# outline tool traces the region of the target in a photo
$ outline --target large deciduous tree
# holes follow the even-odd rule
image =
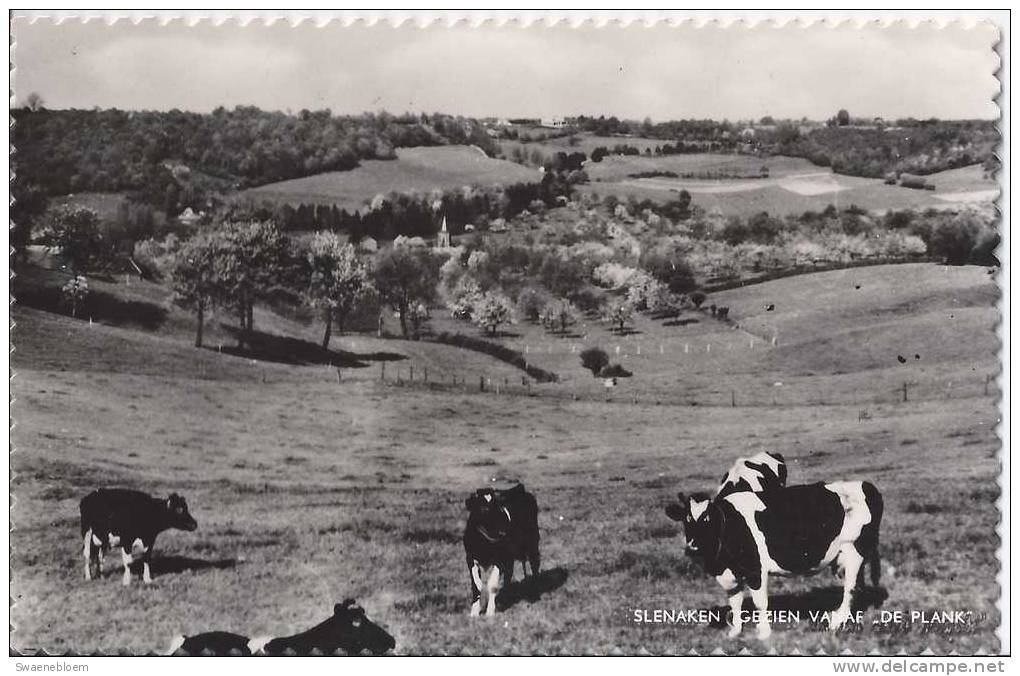
[[[479,326],[487,330],[490,334],[495,335],[500,325],[511,323],[515,321],[512,301],[503,294],[496,292],[486,292],[479,298],[474,308],[473,319]]]
[[[376,255],[371,275],[372,280],[381,300],[398,313],[402,334],[405,338],[409,337],[408,319],[412,306],[423,305],[427,306],[434,302],[439,275],[438,267],[429,252],[413,250],[406,247],[391,247],[381,251]]]
[[[322,311],[325,327],[322,342],[322,350],[328,350],[333,326],[342,334],[346,320],[355,308],[368,286],[367,270],[352,245],[343,243],[335,233],[319,232],[314,235],[308,246],[306,254],[308,281],[305,297],[307,304]]]
[[[266,297],[279,286],[287,265],[287,240],[273,221],[223,222],[216,230],[216,236],[222,239],[222,249],[215,259],[220,287],[219,292],[220,304],[233,307],[238,314],[240,329],[238,336],[239,346],[244,347],[253,328],[254,305],[256,300]]]
[[[89,208],[81,207],[62,206],[57,208],[48,220],[42,239],[50,247],[58,250],[60,255],[65,261],[73,275],[83,275],[103,257],[106,245],[99,226],[99,218],[96,212]]]
[[[169,280],[173,293],[174,303],[195,310],[197,323],[195,341],[195,347],[202,347],[204,322],[206,310],[215,302],[220,299],[223,289],[219,275],[220,264],[229,254],[226,249],[225,240],[214,232],[199,234],[185,242],[179,250],[170,255]]]

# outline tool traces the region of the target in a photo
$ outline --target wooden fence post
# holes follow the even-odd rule
[[[385,369],[386,363],[384,362],[380,362],[381,370],[381,377],[380,375],[381,380],[385,381]]]
[[[414,379],[414,371],[413,364],[409,366],[409,381],[413,383]]]
[[[342,383],[342,376],[341,369],[340,367],[336,367],[336,371],[338,384]]]
[[[902,386],[902,401],[907,403],[908,399],[908,387],[907,382],[904,381],[903,385]]]
[[[484,376],[479,376],[479,391],[485,392],[485,387]]]

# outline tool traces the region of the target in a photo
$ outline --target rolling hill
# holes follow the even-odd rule
[[[349,211],[362,209],[375,195],[393,192],[406,193],[459,188],[465,186],[505,185],[524,182],[538,182],[542,176],[539,172],[507,161],[489,158],[479,149],[465,146],[398,148],[396,160],[365,160],[355,169],[343,172],[332,172],[265,185],[246,191],[245,195],[257,199],[292,204],[334,204]]]

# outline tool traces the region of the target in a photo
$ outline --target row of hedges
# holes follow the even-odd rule
[[[524,371],[538,382],[557,382],[559,378],[556,374],[528,364],[522,353],[502,345],[494,343],[479,338],[456,333],[442,332],[431,336],[432,341],[471,350],[489,355],[514,366]]]

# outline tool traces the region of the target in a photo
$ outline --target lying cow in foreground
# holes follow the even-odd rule
[[[524,577],[528,576],[527,564],[531,569],[531,575],[537,575],[540,567],[538,509],[534,495],[526,491],[522,483],[506,490],[480,489],[465,500],[469,514],[463,538],[467,563],[471,579],[472,598],[471,615],[476,616],[483,612],[490,617],[496,613],[496,597],[504,587],[512,581],[515,561],[521,561]]]
[[[307,655],[317,651],[327,656],[339,650],[355,655],[367,650],[376,655],[381,655],[394,648],[395,640],[390,634],[367,618],[364,609],[352,599],[347,599],[342,603],[334,605],[334,615],[309,630],[294,635],[272,639],[264,644],[264,653],[271,655],[279,655],[292,653],[296,655]]]
[[[213,631],[190,636],[181,635],[173,639],[167,654],[172,655],[182,652],[190,656],[249,656],[259,651],[263,645],[256,639],[250,639],[246,636],[224,631]]]
[[[771,632],[767,616],[768,600],[767,586],[769,574],[792,575],[813,573],[831,564],[840,568],[844,574],[842,603],[830,617],[830,629],[837,630],[850,616],[852,595],[864,562],[870,563],[872,586],[879,583],[879,531],[884,503],[877,489],[869,482],[837,482],[794,486],[759,493],[737,492],[712,501],[706,496],[679,497],[679,501],[666,507],[668,517],[684,524],[688,554],[700,558],[705,568],[730,595],[729,602],[733,617],[730,637],[740,634],[743,619],[741,611],[746,587],[758,611],[758,638],[767,639]]]
[[[308,655],[315,652],[330,656],[340,650],[355,656],[366,650],[378,655],[383,654],[394,648],[395,642],[392,636],[367,618],[363,609],[352,599],[347,599],[341,604],[335,604],[333,616],[309,630],[290,636],[278,638],[265,637],[252,639],[232,632],[215,631],[189,636],[180,636],[172,641],[168,654],[176,654],[222,656],[248,656],[263,652],[270,655],[292,654],[297,655]]]
[[[728,472],[723,476],[722,481],[715,494],[716,500],[732,493],[743,491],[760,492],[785,487],[787,478],[787,467],[784,457],[778,453],[761,452],[756,455],[744,458],[738,458]]]
[[[124,586],[130,585],[134,549],[140,546],[144,583],[151,582],[150,563],[153,546],[158,533],[170,529],[193,531],[198,527],[195,519],[190,515],[185,499],[175,493],[165,499],[153,497],[138,491],[123,489],[103,489],[90,493],[80,501],[81,533],[85,563],[85,581],[92,578],[92,566],[96,565],[96,577],[101,574],[104,551],[118,546],[122,549],[123,581]]]

